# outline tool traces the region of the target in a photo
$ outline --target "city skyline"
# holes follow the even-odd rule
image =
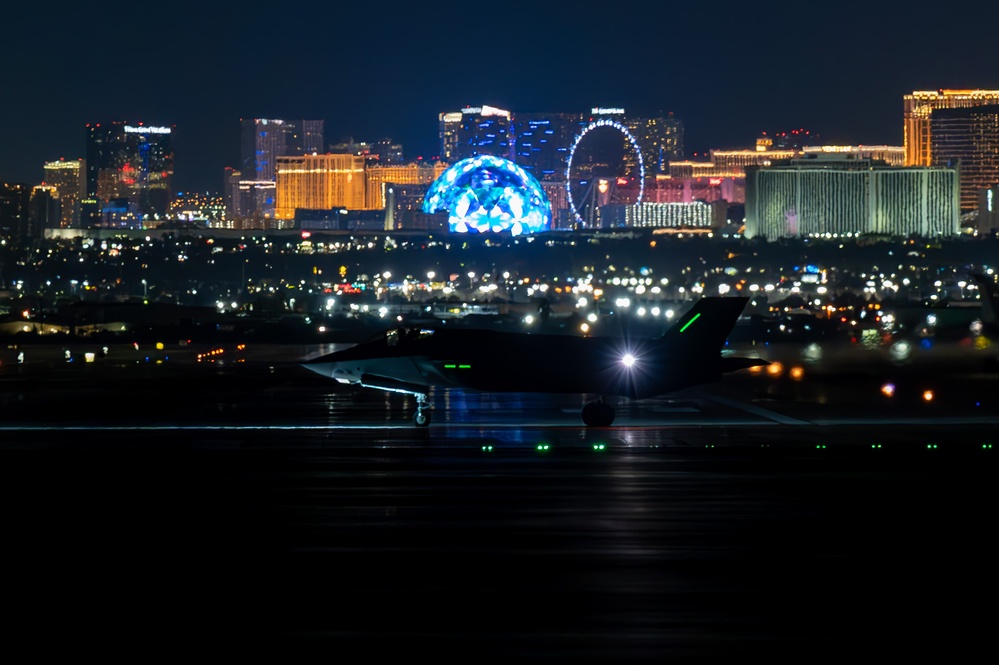
[[[987,32],[999,9],[983,7],[969,23],[964,15],[933,15],[932,25],[917,7],[904,14],[883,3],[841,3],[835,13],[778,1],[759,11],[739,5],[667,6],[658,2],[633,2],[628,11],[608,11],[600,5],[580,3],[539,6],[515,2],[504,11],[521,19],[498,23],[487,5],[468,6],[453,16],[388,1],[375,16],[365,7],[297,10],[294,2],[266,19],[271,39],[260,45],[250,37],[262,18],[226,8],[179,3],[170,12],[126,3],[108,3],[97,17],[81,7],[52,12],[22,5],[6,11],[13,28],[0,53],[8,64],[7,89],[15,92],[0,110],[0,181],[41,182],[45,162],[83,157],[87,123],[121,120],[176,126],[176,190],[223,190],[223,168],[239,164],[240,118],[313,118],[325,120],[327,145],[351,137],[369,141],[388,136],[403,145],[408,159],[437,154],[437,113],[486,103],[517,112],[584,112],[595,105],[622,107],[635,116],[673,112],[684,124],[688,155],[714,148],[749,147],[760,133],[804,127],[820,134],[825,143],[902,145],[902,97],[913,90],[947,88],[999,88],[992,66],[999,49]],[[914,36],[932,31],[932,51],[914,43]],[[104,32],[83,30],[96,21]],[[291,35],[295,49],[282,46]]]

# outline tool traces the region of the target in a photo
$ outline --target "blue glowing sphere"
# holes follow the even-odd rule
[[[427,213],[448,211],[450,231],[460,233],[509,232],[513,235],[551,230],[551,205],[537,180],[518,165],[506,159],[485,155],[459,161],[441,174],[430,187],[425,196],[423,211]]]

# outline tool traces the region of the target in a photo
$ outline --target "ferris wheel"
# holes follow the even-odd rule
[[[569,151],[565,174],[567,198],[575,223],[583,227],[594,226],[596,207],[610,203],[640,204],[644,193],[645,170],[642,152],[636,139],[626,126],[614,120],[600,119],[590,123],[575,138]],[[602,164],[603,169],[589,168],[580,163],[583,150],[579,149],[587,136],[595,137],[594,130],[618,132],[623,135],[624,146],[631,160],[622,159],[619,164]],[[637,164],[637,184],[635,180],[636,173],[623,171],[627,161]]]

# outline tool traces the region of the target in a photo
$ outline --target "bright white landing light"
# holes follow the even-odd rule
[[[621,362],[627,367],[631,367],[636,363],[636,358],[631,354],[627,354],[622,357]]]

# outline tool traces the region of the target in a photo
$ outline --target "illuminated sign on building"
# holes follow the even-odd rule
[[[155,127],[157,126],[144,127],[126,126],[124,128],[125,133],[146,134],[170,134],[172,130],[168,127]]]
[[[509,119],[511,115],[509,111],[490,106],[482,106],[480,107],[467,107],[461,110],[463,114],[479,114],[483,116],[501,116]]]
[[[623,115],[626,111],[622,108],[611,108],[595,107],[591,109],[591,113],[595,115]]]

